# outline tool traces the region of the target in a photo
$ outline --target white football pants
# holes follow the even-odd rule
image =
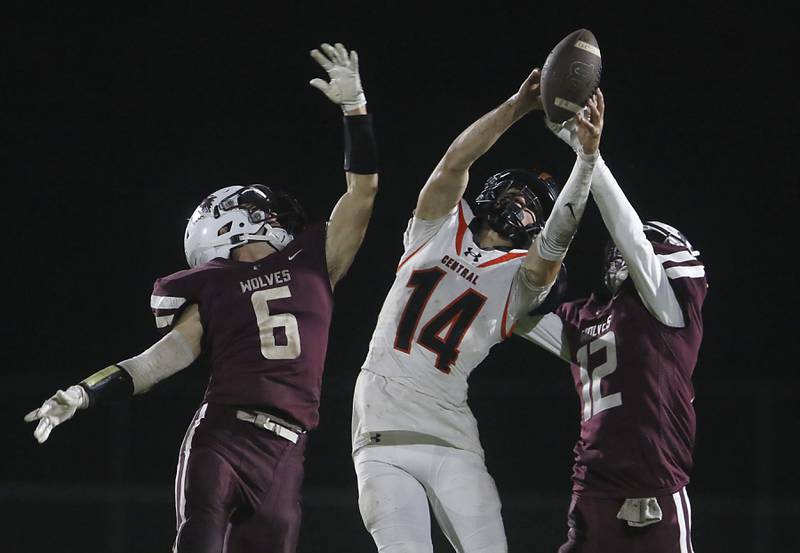
[[[433,553],[428,502],[443,532],[458,553],[507,553],[507,548],[499,496],[493,479],[488,473],[483,460],[478,454],[455,448],[437,445],[412,444],[408,445],[376,445],[364,447],[357,451],[354,458],[359,490],[359,506],[363,522],[373,538],[380,553]]]

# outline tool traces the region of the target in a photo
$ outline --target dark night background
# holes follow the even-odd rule
[[[451,140],[471,122],[509,96],[559,39],[577,27],[591,28],[603,51],[603,88],[608,102],[601,152],[642,217],[663,219],[683,230],[703,254],[711,287],[704,310],[706,335],[695,375],[698,433],[692,485],[694,545],[704,552],[798,551],[799,484],[797,473],[798,385],[794,315],[797,306],[796,237],[798,131],[796,73],[797,15],[775,3],[750,8],[686,4],[628,12],[615,5],[412,3],[255,3],[228,3],[213,10],[164,2],[125,8],[22,7],[2,18],[6,49],[5,89],[4,300],[0,526],[6,551],[169,551],[174,533],[173,482],[178,445],[203,392],[207,370],[202,361],[126,405],[80,413],[39,446],[21,417],[56,391],[109,364],[140,352],[158,338],[148,306],[153,279],[185,267],[181,237],[187,216],[205,195],[225,184],[258,182],[288,187],[299,197],[315,220],[325,218],[344,189],[340,111],[307,82],[324,73],[307,55],[318,43],[339,41],[360,52],[362,80],[375,121],[382,163],[381,186],[368,236],[348,277],[338,286],[321,410],[322,422],[308,449],[300,552],[375,551],[358,515],[355,479],[349,455],[351,393],[375,320],[402,248],[401,235],[420,188]],[[573,443],[578,429],[578,401],[566,366],[517,338],[497,346],[471,379],[471,403],[480,423],[487,463],[502,495],[510,551],[553,552],[564,539]],[[573,154],[546,131],[535,113],[514,126],[473,168],[469,199],[488,175],[503,167],[541,165],[563,182],[571,169]],[[569,256],[571,299],[587,293],[605,236],[596,208],[589,209]],[[437,551],[450,550],[436,529]]]

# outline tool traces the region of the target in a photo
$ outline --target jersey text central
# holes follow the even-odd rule
[[[461,264],[456,260],[446,255],[440,260],[442,264],[449,269],[470,282],[475,285],[477,284],[478,276],[466,267]]]

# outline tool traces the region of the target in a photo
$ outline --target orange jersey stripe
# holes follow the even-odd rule
[[[427,240],[415,250],[399,263],[396,269],[396,272],[415,255],[432,239],[430,238]]]
[[[455,246],[457,255],[460,256],[462,247],[463,239],[465,233],[468,226],[464,216],[462,205],[462,200],[460,200],[458,204],[458,227],[456,237],[456,241]]]
[[[508,316],[508,306],[509,308],[511,289],[509,291],[506,302],[504,308],[501,320],[501,335],[502,339],[506,339],[511,336],[511,334],[515,325],[513,325],[509,331],[506,331],[506,324]]]
[[[505,254],[492,260],[487,261],[477,266],[480,268],[487,267],[493,265],[501,263],[527,255],[527,252],[521,252],[517,253],[509,252]]]

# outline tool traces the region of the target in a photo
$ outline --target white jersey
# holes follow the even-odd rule
[[[533,292],[525,285],[519,269],[527,250],[483,250],[475,243],[469,225],[474,216],[466,201],[462,200],[446,217],[429,221],[412,218],[404,235],[405,250],[397,269],[396,278],[383,305],[356,387],[353,411],[353,451],[364,445],[369,433],[399,430],[415,432],[437,438],[453,446],[482,454],[476,422],[467,403],[468,377],[486,356],[492,346],[510,336],[518,317],[526,314],[543,300],[549,290]]]

